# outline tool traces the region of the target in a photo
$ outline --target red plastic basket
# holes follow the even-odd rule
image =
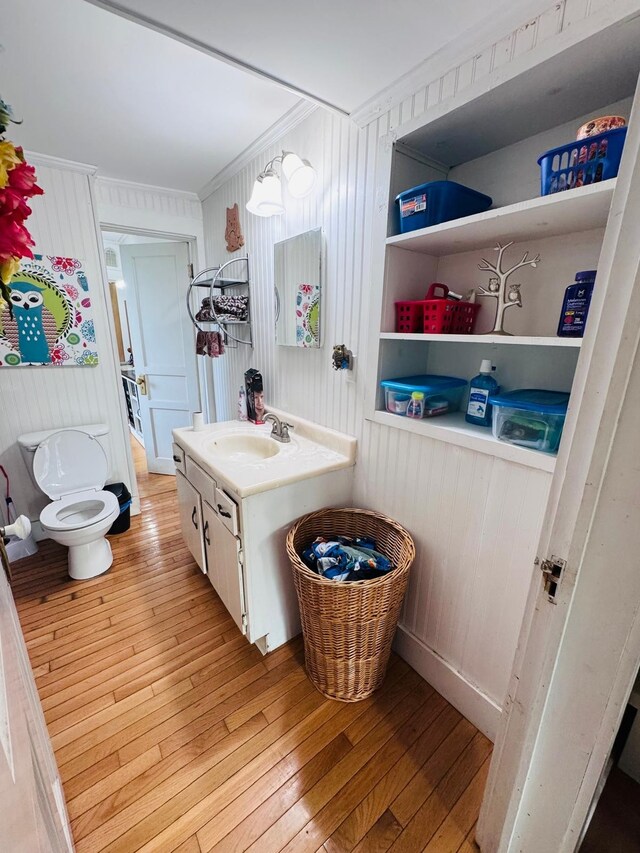
[[[446,285],[435,283],[430,286],[425,300],[404,301],[396,302],[396,331],[402,333],[451,334],[472,334],[480,304],[447,299],[449,291]]]
[[[424,317],[423,308],[423,301],[399,301],[395,303],[396,313],[396,331],[402,333],[423,333],[423,328]]]
[[[472,334],[477,314],[481,306],[475,303],[447,299],[449,290],[444,284],[432,284],[423,303],[423,332],[434,334]],[[441,288],[443,292],[441,296],[435,297],[436,288]]]

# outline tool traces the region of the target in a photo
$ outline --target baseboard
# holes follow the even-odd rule
[[[492,741],[496,738],[501,709],[496,703],[469,682],[423,642],[400,625],[395,636],[393,649],[452,705]]]

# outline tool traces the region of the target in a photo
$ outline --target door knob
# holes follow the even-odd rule
[[[147,380],[146,375],[142,374],[137,376],[135,381],[139,388],[142,395],[146,396],[148,392],[147,391]]]

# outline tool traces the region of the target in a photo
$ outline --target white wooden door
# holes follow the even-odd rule
[[[0,849],[17,853],[67,853],[74,849],[60,781],[29,663],[11,591],[4,573],[0,567]]]
[[[539,572],[531,589],[476,836],[483,852],[572,853],[579,845],[586,820],[629,695],[640,656],[640,573],[637,565],[640,546],[640,280],[640,95],[637,91],[598,268],[598,277],[538,551],[539,560],[558,558],[564,566],[552,601],[543,587],[543,576]]]
[[[213,508],[205,501],[203,505],[204,534],[209,578],[218,595],[243,634],[246,633],[244,590],[242,567],[240,559],[240,542],[225,526]]]
[[[182,533],[186,544],[203,573],[207,573],[207,568],[202,529],[202,505],[201,496],[183,474],[176,472],[177,496]]]
[[[153,473],[174,474],[174,466],[171,450],[171,429],[190,425],[192,412],[200,410],[194,331],[185,306],[185,298],[189,282],[187,242],[122,245],[120,250],[123,274],[127,290],[127,303],[136,378],[145,380],[140,387],[140,407],[148,471]]]

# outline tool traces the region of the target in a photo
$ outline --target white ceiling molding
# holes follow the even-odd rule
[[[70,160],[28,150],[25,150],[25,156],[27,161],[33,165],[41,165],[47,167],[89,175],[95,175],[97,172],[97,167],[95,166]]]
[[[199,197],[197,193],[188,191],[137,182],[102,176],[98,174],[95,181],[99,185],[118,187],[140,192],[150,192],[156,194],[181,198],[191,201],[199,201]]]
[[[526,7],[520,6],[497,20],[489,17],[483,26],[468,30],[453,42],[448,44],[355,109],[350,113],[350,117],[362,128],[419,90],[456,67],[463,61],[491,46],[515,30],[526,26],[548,8],[564,5],[565,0],[557,0],[551,4],[548,0],[532,0]]]
[[[251,64],[211,46],[168,25],[160,23],[143,14],[133,12],[112,0],[87,0],[87,2],[174,39],[205,54],[262,79],[270,81],[291,93],[343,116],[347,116],[348,112],[316,95],[303,89],[288,81],[271,74],[256,67]]]
[[[203,201],[242,169],[263,151],[275,143],[318,109],[318,105],[308,101],[302,100],[287,112],[211,179],[198,193],[199,200]]]

